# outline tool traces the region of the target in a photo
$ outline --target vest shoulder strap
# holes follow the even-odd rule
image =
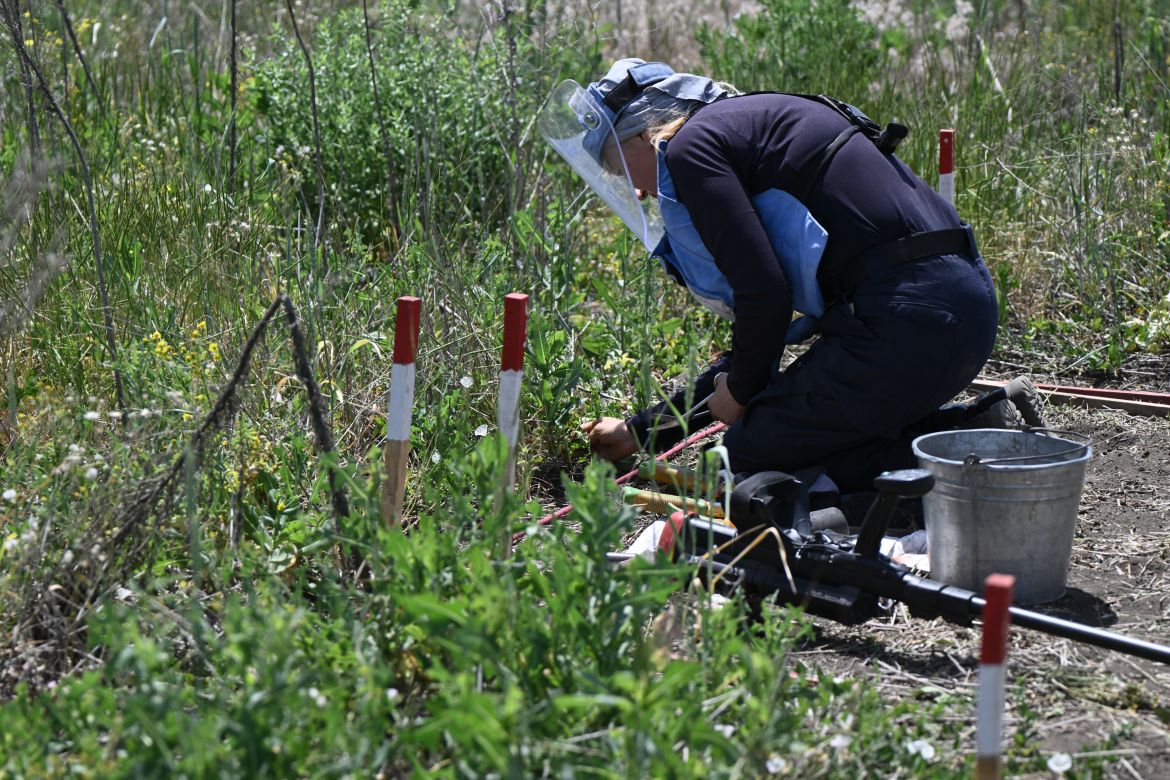
[[[854,134],[861,132],[885,155],[893,154],[899,144],[909,134],[909,129],[904,125],[895,121],[888,122],[884,130],[857,107],[828,95],[762,91],[747,94],[776,94],[797,97],[820,103],[832,109],[850,122],[850,126],[845,129],[816,156],[807,165],[808,174],[803,177],[805,184],[800,193],[792,193],[804,202],[816,183],[820,181],[834,156]]]

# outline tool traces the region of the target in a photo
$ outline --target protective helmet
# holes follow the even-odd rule
[[[633,185],[620,145],[621,140],[615,129],[615,121],[629,103],[630,85],[636,88],[637,82],[626,67],[620,82],[607,78],[583,88],[573,80],[565,80],[553,90],[539,119],[540,133],[566,161],[643,242],[648,251],[653,251],[663,232],[661,219],[654,204],[640,201]],[[669,67],[659,63],[647,63],[637,66],[643,79],[642,88],[674,72]],[[602,151],[611,143],[617,147],[621,170],[607,170],[602,163]]]
[[[584,88],[572,80],[564,81],[552,91],[539,117],[539,128],[542,135],[570,165],[643,242],[651,252],[657,245],[664,230],[654,201],[639,201],[620,144],[624,140],[641,132],[669,113],[679,114],[679,105],[688,106],[711,102],[727,94],[726,89],[710,79],[689,74],[678,74],[665,63],[628,58],[616,61],[606,76]],[[621,170],[606,170],[602,160],[602,153],[611,143],[617,147]]]

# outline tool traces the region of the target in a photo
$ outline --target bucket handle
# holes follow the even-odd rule
[[[1073,442],[1073,447],[1041,455],[1027,455],[988,459],[983,459],[975,453],[971,453],[964,458],[963,463],[964,468],[974,467],[980,465],[994,465],[1014,463],[1063,456],[1086,451],[1091,447],[1091,437],[1078,432],[1058,429],[1033,427],[1028,426],[1022,430],[1027,433],[1059,434],[1060,435],[1083,439],[1084,443]]]

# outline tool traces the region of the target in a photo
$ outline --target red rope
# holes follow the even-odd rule
[[[720,432],[726,428],[726,423],[716,423],[692,435],[670,449],[656,457],[656,461],[663,461],[699,441]],[[538,525],[547,526],[569,514],[574,507],[569,504],[542,518],[538,521]],[[620,485],[631,480],[638,475],[638,469],[636,468],[616,479],[616,484]],[[526,537],[525,532],[518,532],[513,537],[512,541],[514,545]]]

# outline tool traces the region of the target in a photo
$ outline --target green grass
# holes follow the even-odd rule
[[[786,611],[747,631],[742,607],[669,606],[686,573],[662,561],[613,571],[602,560],[632,522],[607,495],[611,473],[591,468],[575,427],[582,418],[624,412],[658,397],[660,380],[701,366],[728,333],[675,288],[538,138],[532,117],[558,80],[593,78],[611,59],[616,19],[579,17],[533,2],[504,15],[472,4],[395,1],[370,6],[380,102],[373,100],[361,7],[316,7],[296,19],[314,58],[326,199],[319,202],[306,63],[285,12],[240,3],[239,172],[230,180],[228,40],[219,14],[170,4],[167,15],[131,2],[66,4],[99,92],[92,93],[52,3],[33,3],[23,32],[91,165],[118,356],[107,352],[79,166],[62,128],[34,96],[36,151],[16,51],[5,36],[0,104],[2,454],[0,497],[0,776],[266,776],[309,775],[708,776],[954,776],[969,760],[928,702],[886,702],[870,687],[818,677],[787,655],[808,624]],[[1166,350],[1170,285],[1167,2],[1121,3],[1124,61],[1116,94],[1112,3],[1035,4],[1019,34],[1018,3],[978,2],[947,44],[951,2],[910,2],[907,24],[880,29],[852,16],[845,4],[768,0],[760,16],[703,32],[691,52],[688,17],[658,44],[677,64],[752,88],[834,92],[881,120],[897,116],[913,128],[904,156],[932,182],[937,127],[958,128],[959,210],[976,225],[1003,299],[1003,349],[1061,354],[1088,369],[1114,371],[1134,352]],[[407,514],[417,523],[409,535],[383,528],[376,506],[396,297],[408,293],[424,300]],[[516,289],[532,296],[518,496],[497,497],[502,458],[494,429],[503,295]],[[337,452],[320,456],[286,327],[279,319],[266,331],[233,402],[192,453],[191,440],[234,371],[246,340],[278,291],[297,305]],[[497,539],[531,524],[563,489],[578,508],[579,532],[553,525],[501,560]],[[685,626],[673,659],[652,624],[673,609]],[[1014,769],[1041,770],[1044,759],[1019,749]],[[126,417],[116,407],[113,369],[125,379]],[[344,488],[351,514],[337,518],[329,497]],[[921,738],[937,749],[932,761],[905,746]],[[565,468],[583,485],[559,482]]]

